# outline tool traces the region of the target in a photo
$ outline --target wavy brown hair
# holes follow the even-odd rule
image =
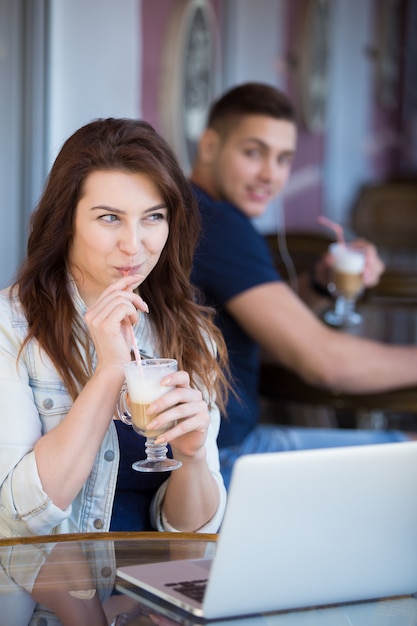
[[[163,138],[145,121],[109,118],[95,120],[79,129],[65,142],[52,167],[39,203],[32,216],[26,258],[19,271],[15,284],[29,324],[29,330],[25,342],[36,339],[52,360],[72,397],[75,398],[92,373],[91,358],[83,359],[80,343],[90,355],[91,342],[82,321],[78,319],[70,293],[67,266],[69,247],[71,243],[76,207],[83,194],[86,179],[92,172],[116,170],[147,175],[155,184],[168,208],[169,235],[157,265],[139,288],[141,295],[148,304],[151,312],[149,317],[156,331],[160,355],[176,358],[180,368],[189,372],[193,386],[199,378],[208,390],[211,401],[214,397],[223,410],[229,386],[227,352],[222,335],[214,324],[212,310],[197,303],[190,278],[194,250],[200,230],[199,212],[192,190],[173,153]],[[208,337],[217,345],[217,355],[213,355],[213,348]]]

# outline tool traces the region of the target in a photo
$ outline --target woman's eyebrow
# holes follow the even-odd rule
[[[167,207],[165,203],[162,203],[152,206],[145,210],[145,212],[150,212],[161,209],[167,209]]]
[[[111,213],[122,214],[126,212],[123,210],[105,205],[95,205],[90,208],[91,211],[98,210],[102,211],[100,210],[111,212]]]
[[[90,208],[91,212],[92,211],[96,210],[105,211],[112,213],[121,215],[127,213],[124,210],[117,208],[105,205],[96,205]],[[161,203],[150,207],[144,210],[146,211],[143,212],[150,212],[161,209],[166,209],[167,207],[165,203]]]

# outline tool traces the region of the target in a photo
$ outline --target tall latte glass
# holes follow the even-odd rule
[[[336,298],[334,309],[326,312],[324,318],[327,323],[333,326],[351,326],[356,325],[361,322],[362,317],[355,309],[356,300],[363,289],[363,281],[362,276],[365,263],[365,258],[364,254],[360,249],[351,247],[347,244],[338,243],[334,243],[328,248],[332,258],[333,278],[335,288]]]
[[[155,444],[155,439],[161,434],[173,426],[173,422],[168,424],[162,429],[154,430],[147,429],[148,424],[156,415],[148,415],[147,410],[150,404],[175,387],[160,385],[162,380],[171,373],[177,371],[177,361],[173,359],[158,359],[142,359],[140,363],[133,361],[129,362],[124,365],[126,384],[122,387],[117,405],[117,415],[123,422],[132,426],[135,431],[146,438],[145,446],[147,458],[141,461],[136,461],[132,466],[135,470],[145,472],[155,472],[170,471],[181,467],[181,462],[167,458],[167,444]]]

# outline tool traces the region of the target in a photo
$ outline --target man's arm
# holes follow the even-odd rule
[[[394,346],[352,336],[329,328],[314,315],[285,283],[271,282],[246,290],[226,303],[226,309],[252,338],[282,364],[295,372],[307,382],[316,385],[353,393],[370,393],[408,386],[417,385],[417,346]]]

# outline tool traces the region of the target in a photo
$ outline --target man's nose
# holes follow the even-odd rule
[[[276,163],[271,159],[264,159],[262,163],[261,174],[262,179],[269,182],[279,180],[280,176],[279,169]]]

